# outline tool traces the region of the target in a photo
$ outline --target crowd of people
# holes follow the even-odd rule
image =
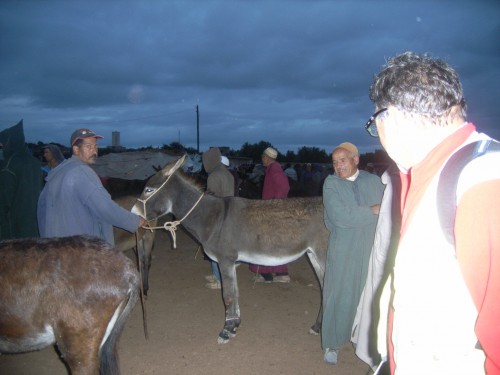
[[[318,163],[287,163],[282,166],[289,183],[289,190],[288,197],[300,197],[321,196],[323,183],[327,176],[333,173],[333,168],[329,165]],[[265,178],[265,168],[261,170],[259,165],[248,165],[240,166],[237,171],[240,178],[240,184],[239,186],[240,196],[253,199],[261,199],[264,180]]]
[[[270,147],[262,152],[263,178],[260,199],[289,199],[296,185],[304,196],[322,195],[325,227],[330,231],[322,300],[323,317],[320,335],[324,362],[334,365],[339,361],[339,348],[352,342],[359,357],[379,374],[385,362],[391,374],[500,374],[500,167],[500,155],[497,141],[479,132],[467,118],[467,107],[458,73],[446,62],[429,56],[407,52],[390,58],[374,78],[369,92],[375,111],[364,127],[370,135],[377,138],[395,164],[380,177],[359,169],[359,148],[347,140],[334,147],[332,153],[332,173],[313,164],[280,166],[277,149]],[[21,123],[0,132],[3,157],[0,167],[0,239],[31,237],[54,237],[86,234],[98,236],[113,244],[113,225],[132,232],[147,224],[145,220],[115,204],[90,166],[96,159],[100,136],[88,129],[77,129],[70,137],[72,158],[64,159],[55,145],[46,145],[44,155],[47,162],[45,182],[40,162],[29,153],[24,142],[23,127]],[[219,150],[214,148],[203,154],[203,165],[208,175],[207,192],[222,197],[238,195],[237,184]],[[258,283],[291,283],[287,264],[278,266],[250,265]],[[207,278],[211,289],[223,289],[216,261],[211,259],[212,273]],[[451,161],[465,159],[460,168],[444,173]],[[445,212],[451,212],[451,225],[445,226]],[[452,203],[444,207],[442,196],[451,196]]]

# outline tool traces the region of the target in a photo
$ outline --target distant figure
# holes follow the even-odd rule
[[[321,166],[313,163],[312,168],[312,186],[311,195],[314,196],[322,195],[322,184],[323,182],[321,172]]]
[[[311,163],[307,163],[306,165],[302,167],[302,173],[300,177],[300,182],[301,180],[302,187],[304,194],[304,196],[309,197],[315,196],[314,192],[313,179],[312,169],[312,165]]]
[[[284,172],[280,164],[276,160],[279,152],[269,146],[262,155],[262,163],[266,169],[265,174],[262,196],[262,199],[272,199],[287,198],[290,189],[287,175]],[[257,274],[255,281],[269,283],[273,282],[288,283],[290,282],[290,278],[288,274],[288,269],[287,265],[271,266],[267,266],[250,264],[249,268],[253,272]]]
[[[43,184],[41,165],[38,159],[30,154],[25,143],[22,119],[19,123],[0,132],[0,143],[3,148],[4,159],[0,163],[0,239],[26,238],[39,236],[36,214],[38,198]]]
[[[57,145],[52,144],[48,144],[43,147],[43,156],[47,163],[42,169],[45,173],[46,176],[52,168],[53,169],[65,160],[65,159],[60,149]]]
[[[70,141],[73,155],[70,159],[65,160],[56,168],[50,171],[46,179],[47,182],[40,196],[38,203],[38,220],[41,237],[62,237],[83,234],[93,235],[101,238],[114,246],[113,226],[132,232],[136,231],[139,226],[144,226],[147,222],[142,218],[124,209],[114,202],[103,186],[99,178],[89,165],[95,163],[98,153],[97,139],[104,138],[88,129],[79,129],[72,133]]]
[[[208,173],[207,184],[207,192],[219,197],[225,197],[234,196],[235,189],[233,176],[222,162],[222,157],[219,148],[212,148],[202,154],[202,160],[205,171]],[[207,276],[206,279],[209,282],[205,286],[210,289],[221,289],[221,277],[217,261],[210,260],[211,264],[212,274]],[[227,157],[223,157],[227,160],[228,163]]]
[[[302,182],[302,178],[303,170],[305,169],[305,165],[303,165],[300,163],[296,163],[293,167],[296,172],[297,176],[297,183],[295,187],[295,192],[293,192],[293,196],[300,197],[301,197],[305,196],[304,187]]]
[[[284,166],[284,171],[287,176],[289,181],[290,189],[288,196],[290,197],[294,197],[299,196],[299,192],[300,188],[299,187],[298,176],[296,171],[289,162]]]
[[[289,163],[285,165],[284,171],[285,173],[288,177],[290,179],[293,181],[297,182],[298,180],[298,178],[296,170],[292,167],[290,163]]]
[[[233,168],[231,168],[229,159],[225,156],[221,156],[221,161],[222,163],[231,174],[233,176],[234,182],[234,196],[239,196],[239,190],[241,182],[240,176],[239,175],[237,171]]]

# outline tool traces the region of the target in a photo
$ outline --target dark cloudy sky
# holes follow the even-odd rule
[[[496,138],[500,138],[500,0],[300,1],[50,1],[1,0],[0,5],[0,131],[23,118],[27,142],[56,142],[67,145],[72,130],[85,126],[106,137],[100,145],[111,145],[111,131],[121,131],[121,144],[126,147],[157,146],[177,142],[197,148],[196,105],[200,110],[200,152],[214,145],[238,149],[246,142],[268,141],[282,152],[295,151],[301,146],[318,147],[329,152],[339,142],[352,141],[365,153],[381,146],[364,132],[363,125],[374,110],[367,93],[373,77],[389,56],[405,51],[428,52],[451,63],[459,72],[469,106],[469,119],[481,130]]]

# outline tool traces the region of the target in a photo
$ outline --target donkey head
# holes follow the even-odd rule
[[[152,220],[170,212],[171,210],[172,202],[164,196],[160,197],[160,193],[171,177],[185,162],[187,158],[186,154],[180,158],[169,163],[148,180],[141,196],[132,208],[132,212],[145,218],[148,220]]]

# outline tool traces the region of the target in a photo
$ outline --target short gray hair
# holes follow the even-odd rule
[[[419,55],[409,51],[389,59],[387,63],[375,77],[370,89],[370,98],[377,109],[386,108],[391,105],[403,111],[422,116],[428,117],[435,120],[440,117],[447,116],[450,109],[458,105],[460,109],[459,113],[462,118],[466,119],[466,105],[461,84],[457,73],[452,67],[442,60],[433,58],[426,54]]]

